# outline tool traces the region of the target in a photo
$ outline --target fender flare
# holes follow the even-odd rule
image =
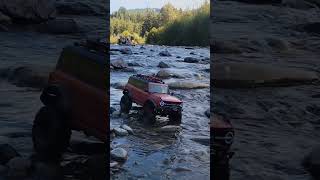
[[[155,108],[157,107],[155,103],[151,100],[150,99],[148,100],[144,103],[144,105],[149,104],[149,103],[153,105],[154,109]]]
[[[65,89],[61,86],[58,84],[51,84],[49,85],[43,89],[41,96],[40,94],[40,99],[43,104],[47,106],[52,106],[63,112],[67,112],[70,108],[70,107],[67,94]]]

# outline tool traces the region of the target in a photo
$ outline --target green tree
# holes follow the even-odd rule
[[[170,3],[169,3],[165,5],[161,8],[160,12],[161,16],[161,20],[162,24],[166,24],[170,22],[172,22],[178,17],[179,11],[180,10],[178,10]]]

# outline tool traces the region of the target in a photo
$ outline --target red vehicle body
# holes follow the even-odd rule
[[[230,151],[230,149],[234,139],[234,129],[230,121],[228,120],[224,117],[220,115],[214,114],[216,115],[211,115],[210,129],[211,137],[211,143],[210,148],[212,153],[210,162],[211,164],[213,176],[214,179],[229,180],[230,173],[229,162],[232,157],[234,153]]]
[[[39,153],[48,152],[55,154],[61,153],[66,149],[70,139],[71,130],[83,131],[86,135],[91,135],[106,143],[109,128],[107,119],[109,107],[107,105],[109,100],[107,82],[109,75],[106,70],[108,66],[106,60],[108,55],[107,52],[108,45],[102,43],[87,41],[87,43],[82,45],[70,46],[64,48],[54,71],[50,73],[47,87],[43,90],[40,98],[45,106],[40,109],[35,118],[32,132],[33,136],[34,149]]]
[[[168,86],[161,80],[157,78],[152,76],[142,75],[138,74],[130,77],[124,89],[124,96],[123,96],[120,104],[122,104],[122,109],[128,113],[128,108],[131,109],[131,103],[133,102],[143,107],[145,115],[149,117],[146,118],[151,118],[151,121],[154,122],[155,115],[167,116],[168,114],[170,120],[174,121],[179,122],[181,121],[182,111],[182,101],[176,97],[170,95]],[[127,99],[128,103],[124,103],[124,99]],[[123,105],[128,104],[130,105]]]

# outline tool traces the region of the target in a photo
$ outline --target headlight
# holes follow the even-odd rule
[[[161,99],[160,104],[160,106],[164,106],[165,104]]]

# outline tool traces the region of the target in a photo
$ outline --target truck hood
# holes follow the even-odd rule
[[[181,103],[183,102],[179,99],[173,96],[167,94],[163,94],[157,93],[158,94],[154,94],[159,97],[160,97],[161,100],[165,102],[180,103]]]

